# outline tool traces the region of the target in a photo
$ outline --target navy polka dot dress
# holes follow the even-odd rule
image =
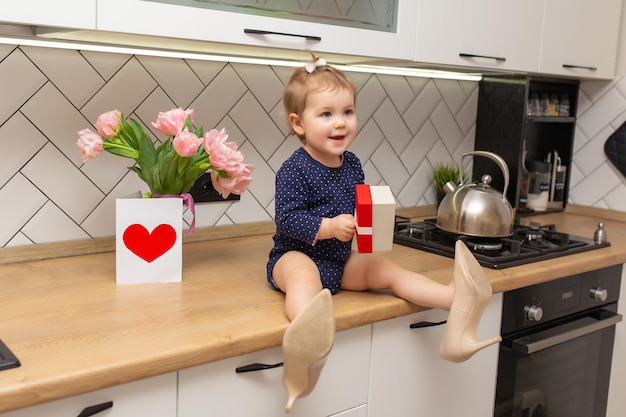
[[[277,260],[286,252],[296,250],[306,254],[318,265],[323,287],[329,289],[334,295],[340,288],[345,261],[351,250],[351,242],[342,242],[335,238],[316,241],[323,217],[332,218],[341,214],[355,214],[355,184],[364,183],[364,174],[359,159],[353,153],[346,151],[343,156],[343,162],[340,167],[330,168],[313,159],[303,148],[299,148],[284,163],[276,175],[275,213],[276,231],[274,238],[274,246],[270,252],[267,267],[267,277],[270,284],[278,290],[272,279],[272,270]]]

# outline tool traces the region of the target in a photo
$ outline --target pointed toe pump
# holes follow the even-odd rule
[[[476,333],[482,314],[492,295],[491,285],[487,279],[482,268],[464,243],[458,239],[455,245],[455,256],[454,277],[455,293],[440,347],[440,355],[443,359],[453,362],[461,362],[468,359],[481,349],[501,341],[500,336],[480,342],[476,342]]]
[[[285,411],[289,413],[295,400],[309,394],[315,387],[327,357],[334,343],[335,328],[334,311],[331,293],[327,289],[323,289],[291,323],[284,335],[282,345],[284,358],[283,383],[289,396]]]

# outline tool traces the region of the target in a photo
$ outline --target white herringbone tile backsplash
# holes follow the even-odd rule
[[[196,126],[226,128],[231,138],[239,144],[247,162],[256,165],[252,184],[238,202],[197,204],[198,227],[272,220],[273,216],[274,174],[283,162],[301,143],[287,134],[280,97],[288,68],[18,46],[0,45],[0,209],[0,247],[23,245],[110,236],[114,235],[115,199],[146,190],[144,185],[127,167],[129,161],[106,153],[83,165],[76,147],[77,131],[91,126],[100,113],[117,108],[140,121],[149,130],[158,113],[176,107],[195,108]],[[400,207],[434,204],[435,196],[429,176],[430,167],[438,161],[459,161],[461,153],[473,150],[478,90],[478,83],[364,74],[351,74],[359,91],[357,106],[360,130],[352,149],[362,160],[368,184],[389,184]],[[626,76],[612,82],[586,81],[581,83],[569,203],[626,211],[626,180],[608,161],[603,150],[604,142],[626,119],[626,80]],[[151,130],[155,140],[162,140],[158,133]]]
[[[608,160],[604,152],[604,145],[609,136],[626,121],[626,77],[621,77],[611,82],[595,81],[586,81],[581,83],[579,94],[579,101],[572,168],[570,186],[569,202],[585,206],[589,206],[620,211],[626,211],[626,179]]]
[[[274,174],[283,162],[300,144],[297,138],[288,136],[280,96],[290,68],[225,63],[7,45],[0,45],[0,148],[0,247],[114,236],[115,199],[146,190],[145,185],[127,167],[130,161],[107,153],[83,165],[76,144],[78,130],[91,127],[100,113],[116,108],[138,120],[159,140],[165,139],[149,125],[159,113],[175,107],[194,108],[196,126],[227,128],[230,139],[238,143],[246,161],[256,165],[252,184],[238,202],[197,204],[196,219],[198,227],[272,220],[274,213]],[[478,90],[478,83],[355,73],[352,77],[359,91],[357,106],[360,130],[352,149],[362,160],[368,184],[389,184],[400,207],[434,204],[435,196],[429,177],[430,166],[439,161],[459,161],[461,153],[473,150]]]

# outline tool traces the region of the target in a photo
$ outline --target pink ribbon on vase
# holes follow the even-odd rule
[[[192,195],[188,193],[184,193],[179,195],[169,195],[171,194],[166,195],[155,193],[150,194],[154,197],[163,198],[182,198],[183,204],[187,206],[192,215],[192,221],[188,230],[184,232],[183,236],[187,236],[191,234],[195,229],[195,208],[194,201]]]

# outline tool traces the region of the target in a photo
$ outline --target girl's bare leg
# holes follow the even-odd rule
[[[347,290],[360,291],[371,289],[389,289],[397,296],[413,303],[427,307],[449,310],[451,306],[454,294],[454,284],[446,285],[441,284],[423,275],[409,271],[385,259],[368,254],[361,254],[354,252],[349,257],[345,267],[342,288]]]
[[[273,273],[274,281],[282,291],[286,294],[285,305],[285,312],[291,322],[310,302],[322,289],[319,271],[315,263],[307,256],[301,252],[293,251],[285,254],[278,260],[274,268]]]
[[[477,351],[501,340],[500,336],[481,342],[476,342],[475,335],[482,313],[492,294],[491,288],[480,266],[463,242],[458,241],[456,246],[454,280],[450,285],[442,285],[422,275],[408,271],[384,259],[370,255],[355,253],[351,254],[346,265],[342,287],[349,290],[390,289],[398,296],[416,304],[429,307],[450,310],[440,349],[440,356],[444,359],[455,362],[460,362],[468,359]]]

